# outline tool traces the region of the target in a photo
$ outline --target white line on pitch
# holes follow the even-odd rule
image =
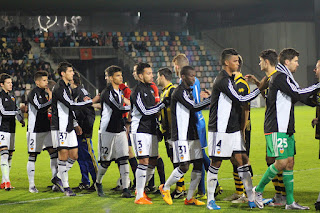
[[[24,201],[13,202],[11,203],[6,203],[0,204],[0,206],[6,205],[10,205],[21,204],[35,202],[41,201],[52,200],[65,198],[69,198],[66,196],[63,196],[59,197],[47,198],[39,199]],[[75,197],[78,197],[83,196],[83,194],[80,194]]]

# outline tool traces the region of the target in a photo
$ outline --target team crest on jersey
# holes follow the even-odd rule
[[[284,152],[284,148],[280,148],[280,153],[283,154]]]

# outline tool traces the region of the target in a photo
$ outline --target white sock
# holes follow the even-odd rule
[[[8,153],[3,154],[2,152],[1,159],[1,165],[2,177],[2,181],[5,182],[10,182],[9,175],[9,167],[8,160],[9,156]]]
[[[103,176],[104,176],[107,170],[107,168],[101,166],[101,163],[98,167],[98,170],[96,182],[100,184],[102,183]]]
[[[52,178],[56,177],[58,172],[58,152],[54,152],[48,155],[50,155],[50,166],[52,173]]]
[[[53,158],[51,159],[50,160],[50,166],[52,173],[52,178],[56,177],[58,172],[58,167],[57,163],[58,159],[57,158]]]
[[[177,182],[183,177],[185,173],[182,172],[178,166],[177,168],[175,168],[172,172],[170,176],[167,180],[163,188],[163,190],[170,190],[171,185],[175,184]]]
[[[197,170],[193,170],[191,173],[191,180],[187,195],[187,200],[190,200],[192,198],[194,193],[198,186],[200,182],[202,174],[202,171]]]
[[[318,196],[317,202],[320,202],[320,192]]]
[[[146,181],[146,176],[148,165],[138,164],[136,171],[136,192],[137,190],[136,200],[137,200],[144,196],[143,195],[144,190]]]
[[[34,179],[35,173],[35,161],[31,161],[29,160],[27,164],[27,169],[29,184],[29,188],[34,187],[35,185]]]
[[[67,162],[67,161],[58,160],[58,172],[61,178],[62,183],[64,188],[68,188],[69,187],[68,178],[68,171],[66,166]]]
[[[69,171],[72,167],[74,163],[76,160],[74,160],[70,158],[68,158],[66,165],[67,171]]]
[[[219,168],[213,167],[214,166],[209,166],[207,174],[207,186],[208,204],[211,200],[215,200],[214,195],[214,194],[216,187],[218,179],[218,176]]]
[[[144,185],[148,185],[147,184],[151,179],[153,176],[155,172],[155,168],[149,165],[148,166],[146,173],[146,184]]]
[[[252,188],[253,188],[251,175],[249,169],[249,165],[247,164],[242,166],[241,166],[237,168],[238,173],[240,178],[243,183],[247,196],[248,196],[248,200],[252,202],[254,199],[253,193],[252,192]]]
[[[122,188],[125,189],[129,188],[130,183],[129,176],[129,165],[126,159],[126,163],[119,166],[120,174],[122,182]]]

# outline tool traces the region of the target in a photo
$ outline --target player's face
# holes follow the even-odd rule
[[[144,70],[142,74],[139,74],[139,78],[141,78],[144,82],[145,83],[151,83],[153,82],[153,78],[152,69],[151,67],[147,67],[149,68],[144,68]]]
[[[39,88],[44,89],[46,89],[48,86],[48,77],[46,76],[42,76],[42,77],[37,80],[36,79],[36,84]]]
[[[119,85],[123,83],[123,81],[122,72],[116,72],[112,75],[114,76],[110,76],[110,81],[117,85]]]
[[[265,60],[263,58],[259,57],[260,60],[259,64],[261,71],[266,71],[267,69],[267,64]]]
[[[186,83],[188,86],[192,86],[195,82],[195,78],[196,74],[195,70],[189,70],[188,74],[185,76],[184,75],[184,79],[183,79]]]
[[[229,68],[231,72],[235,72],[238,71],[239,65],[239,56],[237,55],[231,55],[225,62],[226,64]]]
[[[74,72],[72,67],[68,67],[66,71],[64,72],[62,72],[62,76],[68,81],[72,81],[73,79]]]
[[[156,82],[157,80],[157,85],[162,86],[162,78],[159,73],[157,73],[157,77]]]
[[[318,61],[315,68],[314,69],[315,74],[318,79],[320,78],[320,61]]]
[[[299,65],[298,61],[298,57],[296,56],[291,60],[285,60],[287,61],[286,64],[289,70],[293,73],[295,73]]]
[[[12,80],[13,79],[9,78],[5,80],[3,84],[2,82],[0,85],[5,92],[9,92],[12,91]]]

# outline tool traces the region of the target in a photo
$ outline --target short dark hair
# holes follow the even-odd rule
[[[271,66],[276,66],[276,65],[278,62],[278,57],[277,52],[273,49],[268,49],[263,51],[259,54],[259,57],[263,58],[261,59],[267,60],[269,61]]]
[[[4,83],[6,79],[10,79],[13,78],[9,75],[5,73],[1,73],[3,74],[0,74],[0,83]]]
[[[194,68],[190,66],[186,66],[182,67],[180,74],[182,77],[182,75],[186,75],[185,76],[189,74],[190,71],[194,70]]]
[[[285,64],[285,60],[292,60],[295,56],[299,57],[299,52],[292,48],[286,48],[282,50],[279,55],[279,62],[284,65]]]
[[[118,72],[122,72],[122,70],[119,66],[113,65],[108,67],[107,67],[105,71],[105,73],[107,73],[109,77],[114,75],[114,73]]]
[[[48,72],[46,71],[44,71],[40,70],[42,71],[37,71],[34,75],[34,81],[36,81],[43,77],[48,77]]]
[[[137,69],[136,67],[137,72],[137,75],[142,74],[143,74],[144,69],[146,68],[150,68],[151,66],[147,63],[146,63],[141,62],[137,64]]]
[[[81,77],[79,72],[75,71],[73,77],[73,81],[75,85],[79,86],[81,83]]]
[[[62,72],[66,72],[67,68],[69,67],[73,67],[72,64],[71,64],[67,62],[60,62],[58,66],[58,72],[60,76],[62,76],[61,73]]]
[[[231,48],[226,48],[228,49],[224,49],[221,54],[220,61],[221,65],[225,65],[225,61],[230,57],[228,56],[235,55],[239,55],[237,51],[235,49]]]
[[[172,71],[168,68],[160,68],[158,71],[159,75],[162,76],[162,75],[164,76],[166,80],[171,81],[172,79]]]
[[[53,89],[53,88],[56,84],[57,83],[53,80],[48,80],[48,88],[51,92]]]

